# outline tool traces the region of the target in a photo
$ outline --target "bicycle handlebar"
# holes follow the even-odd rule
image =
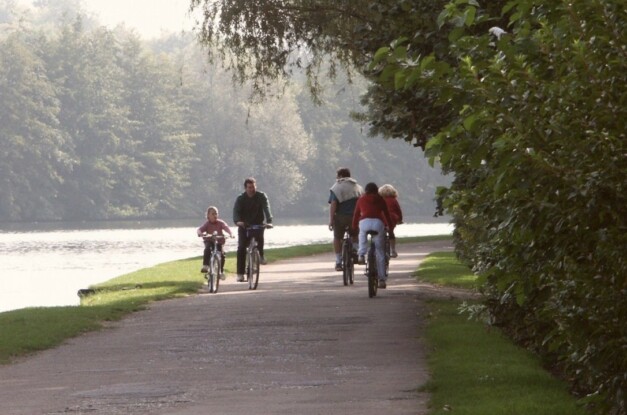
[[[226,241],[226,235],[220,235],[216,233],[215,230],[213,234],[209,234],[207,233],[199,235],[199,237],[201,237],[206,240],[210,240],[215,241],[222,243]],[[234,238],[234,236],[230,235],[230,238]]]
[[[243,228],[247,230],[269,229],[273,228],[273,224],[269,223],[265,224],[251,225],[244,224]]]

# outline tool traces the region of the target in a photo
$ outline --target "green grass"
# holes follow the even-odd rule
[[[473,274],[469,268],[459,262],[453,252],[435,252],[425,258],[420,267],[414,275],[421,280],[434,284],[460,288],[471,289],[477,288],[477,276]]]
[[[568,392],[567,384],[555,378],[543,369],[538,358],[529,352],[516,346],[497,329],[489,327],[478,321],[470,320],[459,312],[460,300],[432,300],[427,303],[430,310],[426,336],[429,347],[429,367],[432,375],[431,380],[422,388],[431,394],[430,415],[456,414],[461,415],[582,415],[587,413]],[[475,282],[469,269],[456,262],[452,253],[435,253],[427,257],[417,272],[418,278],[446,286],[474,288]]]
[[[201,260],[200,256],[187,259],[165,263],[157,266],[136,271],[90,287],[96,290],[95,294],[83,298],[80,306],[29,308],[0,313],[0,364],[8,364],[15,358],[57,346],[67,339],[89,331],[102,329],[104,322],[118,320],[129,313],[143,309],[149,302],[195,294],[205,281],[199,271]],[[270,262],[288,258],[305,256],[333,251],[331,243],[327,243],[266,250],[266,259]],[[235,273],[235,251],[227,254],[225,270],[229,275]],[[451,237],[437,237],[399,238],[399,242],[411,242],[446,239]]]

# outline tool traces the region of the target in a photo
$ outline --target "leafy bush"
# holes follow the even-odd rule
[[[627,148],[625,144],[625,87],[627,79],[625,45],[625,9],[622,1],[576,1],[550,3],[522,0],[503,3],[502,16],[492,16],[473,0],[458,0],[448,5],[438,18],[442,27],[450,31],[448,59],[413,54],[410,41],[404,40],[378,51],[371,68],[381,70],[380,82],[396,88],[436,91],[442,108],[454,107],[455,118],[427,143],[427,154],[456,176],[452,186],[444,191],[446,208],[455,217],[457,253],[486,279],[487,303],[496,321],[519,341],[536,350],[560,371],[599,413],[622,414],[627,410],[624,393],[627,388],[627,336],[623,317],[627,316],[627,260],[624,253],[627,246]],[[495,25],[504,21],[508,24],[502,28]]]

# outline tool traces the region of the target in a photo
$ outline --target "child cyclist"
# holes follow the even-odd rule
[[[206,215],[207,221],[197,229],[197,234],[199,237],[203,237],[205,247],[203,257],[203,264],[201,272],[206,273],[208,270],[212,245],[213,243],[210,237],[212,236],[213,232],[217,232],[217,235],[224,236],[224,232],[228,233],[231,238],[233,234],[227,223],[218,218],[219,213],[217,208],[214,206],[210,206],[207,208]],[[221,268],[219,274],[220,279],[225,279],[224,274],[225,256],[222,243],[216,241],[216,249],[219,249],[221,253]]]

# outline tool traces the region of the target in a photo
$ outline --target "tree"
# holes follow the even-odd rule
[[[191,129],[185,125],[186,102],[181,88],[179,75],[172,61],[166,55],[155,55],[144,49],[139,39],[135,36],[127,34],[126,39],[122,42],[118,63],[122,70],[122,100],[127,111],[128,133],[122,143],[121,156],[129,159],[130,163],[122,164],[116,185],[120,187],[119,201],[125,200],[124,204],[135,214],[163,217],[170,217],[180,210],[187,212],[191,209],[187,197],[187,190],[190,186],[189,173],[193,167],[193,134]],[[132,193],[127,190],[141,188],[141,192]]]
[[[59,117],[62,126],[69,136],[68,152],[71,156],[70,172],[66,176],[62,191],[66,198],[65,218],[74,218],[80,216],[82,212],[89,212],[89,218],[96,219],[106,218],[109,207],[110,194],[113,180],[109,156],[115,153],[118,142],[118,132],[112,130],[110,126],[123,126],[123,116],[115,99],[115,94],[119,87],[116,77],[116,69],[112,59],[115,43],[111,38],[105,39],[90,36],[84,31],[80,16],[72,23],[62,27],[59,38],[50,43],[51,52],[46,55],[49,76],[56,85],[61,109]]]
[[[305,132],[293,91],[288,91],[279,99],[269,101],[263,105],[253,106],[247,101],[245,94],[231,87],[227,74],[215,69],[205,81],[201,102],[196,104],[203,117],[198,126],[197,154],[202,159],[198,170],[203,172],[204,182],[198,183],[198,188],[216,186],[210,196],[219,200],[228,194],[230,204],[237,193],[243,191],[243,182],[246,177],[255,176],[261,188],[265,189],[276,188],[282,191],[270,195],[272,199],[273,209],[282,209],[297,202],[301,196],[306,180],[302,166],[305,160],[315,156],[316,147],[310,135]],[[227,177],[232,179],[227,183],[216,182],[215,177]]]
[[[46,75],[44,62],[33,52],[40,48],[39,44],[25,42],[22,33],[16,32],[0,42],[0,136],[2,140],[2,149],[0,153],[0,218],[39,220],[45,218],[58,217],[60,213],[58,187],[66,170],[69,159],[67,154],[64,150],[66,137],[60,128],[58,119],[59,103],[56,97],[55,87]]]
[[[204,20],[200,29],[200,40],[207,46],[210,57],[218,57],[234,75],[234,79],[239,82],[252,79],[253,94],[262,96],[266,91],[265,85],[274,81],[288,78],[297,71],[304,71],[307,75],[312,95],[316,100],[322,90],[323,77],[335,77],[341,65],[349,78],[355,70],[364,75],[370,74],[364,69],[378,48],[399,38],[411,36],[420,53],[444,55],[448,54],[446,38],[436,29],[435,17],[445,2],[388,0],[381,2],[362,0],[331,1],[327,0],[240,1],[214,0],[192,0],[190,8],[202,8]],[[372,135],[402,139],[423,148],[428,137],[436,133],[446,120],[447,111],[430,112],[435,97],[418,92],[382,90],[374,83],[363,97],[367,112],[360,119],[369,123]]]

